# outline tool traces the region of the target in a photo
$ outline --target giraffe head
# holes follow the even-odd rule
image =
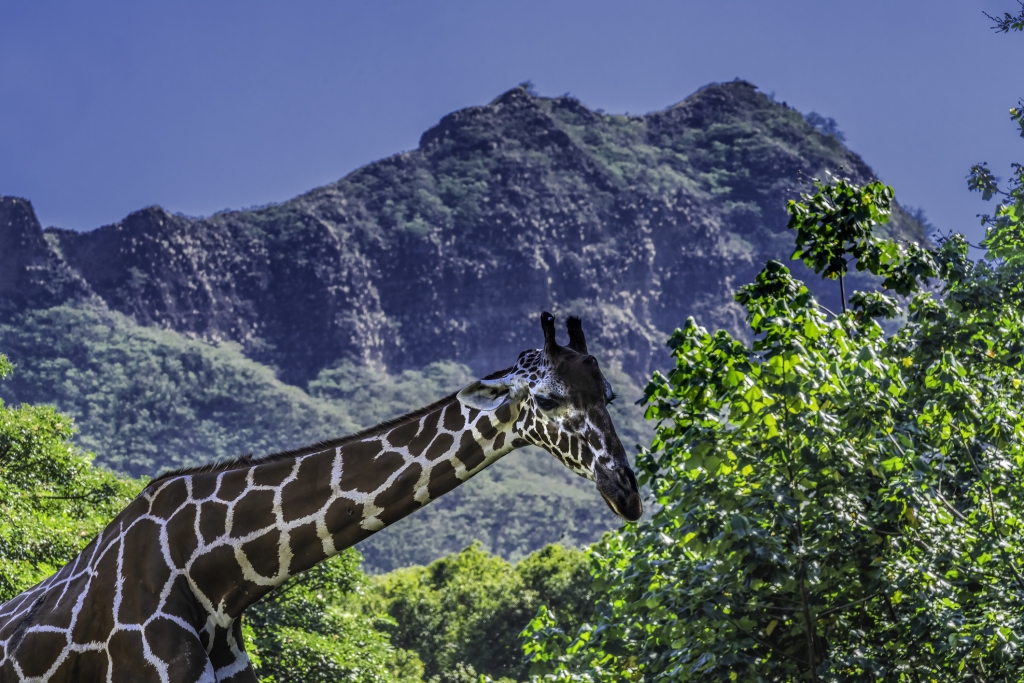
[[[561,346],[555,340],[555,319],[549,312],[540,314],[545,347],[522,352],[516,363],[504,376],[475,381],[458,393],[458,399],[467,406],[491,413],[508,404],[512,408],[514,437],[545,449],[575,473],[594,481],[600,494],[614,512],[625,519],[635,521],[642,515],[642,504],[636,479],[628,463],[625,451],[617,435],[607,408],[615,397],[610,385],[601,372],[597,359],[589,354],[579,318],[570,317],[567,322],[569,346]]]

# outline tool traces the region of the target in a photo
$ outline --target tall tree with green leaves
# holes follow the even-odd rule
[[[91,465],[92,454],[84,454],[72,442],[75,430],[72,419],[49,406],[7,406],[0,400],[0,602],[5,601],[46,577],[75,556],[140,490],[143,483]],[[4,355],[0,355],[0,381],[10,375],[14,368]]]
[[[536,676],[559,681],[684,680],[925,681],[1020,681],[1024,675],[1024,421],[1024,241],[1021,166],[1005,191],[982,164],[971,171],[971,188],[1001,200],[992,216],[986,216],[985,258],[972,260],[962,235],[945,237],[936,249],[876,239],[871,230],[886,219],[893,193],[876,182],[862,188],[841,179],[790,205],[791,226],[799,232],[797,256],[818,273],[841,275],[850,262],[879,276],[891,292],[909,297],[904,325],[888,337],[878,322],[898,314],[898,299],[880,292],[853,294],[851,311],[837,316],[825,311],[781,263],[771,262],[739,295],[754,342],[748,345],[723,332],[710,334],[691,319],[670,340],[676,367],[667,375],[656,374],[646,390],[647,416],[659,421],[657,438],[637,462],[660,507],[651,521],[608,536],[592,553],[600,599],[596,624],[573,633],[559,628],[556,613],[542,609],[526,631],[526,649]],[[1021,30],[1019,19],[1006,15],[1008,30]],[[1019,125],[1022,108],[1010,112]]]

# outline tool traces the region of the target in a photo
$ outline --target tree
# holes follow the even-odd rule
[[[243,629],[247,650],[260,680],[269,683],[276,681],[302,681],[306,683],[326,683],[342,680],[364,683],[420,683],[424,667],[416,654],[393,647],[383,627],[388,618],[364,614],[359,603],[368,579],[360,569],[361,555],[351,548],[286,582],[250,608],[244,616]]]
[[[710,334],[691,319],[670,340],[676,368],[666,376],[656,374],[646,390],[647,416],[659,421],[657,438],[637,463],[661,507],[649,523],[628,527],[606,538],[592,553],[599,594],[597,625],[573,632],[559,627],[555,614],[542,608],[525,633],[534,674],[557,680],[767,680],[1018,681],[1024,674],[1024,419],[1020,412],[1024,363],[1024,196],[1019,165],[1007,190],[1001,192],[984,164],[972,169],[971,188],[1002,199],[992,216],[986,216],[985,258],[972,260],[961,235],[943,237],[937,250],[876,239],[871,232],[889,212],[891,188],[837,181],[790,205],[791,224],[798,232],[797,257],[826,277],[842,275],[851,263],[878,276],[890,291],[909,297],[906,322],[887,338],[878,322],[898,314],[898,299],[880,292],[858,293],[851,297],[852,310],[836,316],[825,311],[781,263],[771,262],[736,298],[746,308],[753,344],[746,345],[722,331]],[[1022,107],[1010,111],[1019,125]],[[1006,27],[1021,31],[1007,14]]]
[[[51,574],[71,559],[141,490],[144,482],[130,479],[90,465],[93,455],[81,453],[72,442],[75,431],[73,421],[50,406],[7,406],[0,399],[0,603],[7,600]],[[14,369],[6,357],[0,353],[0,380],[8,377]]]
[[[648,415],[660,421],[657,438],[637,463],[662,507],[648,524],[626,528],[594,549],[599,586],[604,592],[597,629],[581,632],[569,653],[584,660],[585,677],[606,681],[640,673],[648,680],[857,680],[868,676],[893,680],[959,680],[965,674],[1016,681],[1024,670],[1024,654],[1016,647],[1024,625],[1024,556],[1018,512],[1024,499],[1024,423],[1019,414],[1024,324],[1021,314],[1022,272],[1009,264],[971,263],[964,240],[952,237],[937,251],[915,255],[922,263],[932,256],[944,282],[941,298],[915,288],[908,323],[887,339],[876,319],[896,314],[896,300],[879,293],[854,295],[854,312],[830,318],[781,263],[770,262],[755,282],[739,292],[755,341],[750,347],[722,332],[711,335],[691,320],[669,340],[677,366],[669,376],[656,375],[647,389]],[[548,614],[535,620],[528,649],[540,670],[571,678],[566,658],[567,637],[558,633]],[[906,256],[892,263],[905,274]]]
[[[1012,31],[1024,31],[1024,2],[1018,0],[1018,4],[1020,4],[1022,9],[1017,15],[1012,15],[1004,11],[1003,17],[995,17],[985,13],[986,17],[996,22],[992,29],[1005,33]]]

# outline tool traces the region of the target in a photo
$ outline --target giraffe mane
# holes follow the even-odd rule
[[[405,414],[384,421],[376,425],[342,437],[321,441],[302,447],[255,457],[251,452],[230,459],[208,463],[201,465],[172,469],[158,475],[144,488],[148,489],[153,485],[164,480],[184,475],[215,473],[271,462],[291,457],[296,457],[318,452],[384,433],[405,422],[418,419],[455,399],[458,392],[454,392],[432,403]],[[507,375],[514,366],[486,375],[485,380],[494,379]]]

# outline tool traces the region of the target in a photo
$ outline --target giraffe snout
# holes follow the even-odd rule
[[[636,478],[632,470],[626,465],[613,468],[607,468],[599,465],[596,469],[596,484],[599,492],[612,511],[627,521],[637,521],[643,513],[643,505]]]

